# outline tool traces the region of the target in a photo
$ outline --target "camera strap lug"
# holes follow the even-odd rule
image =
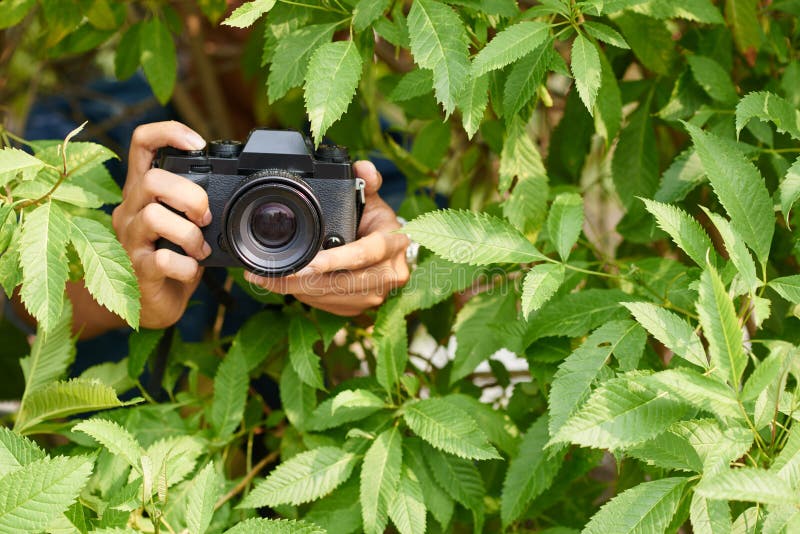
[[[361,204],[364,205],[366,202],[365,197],[365,193],[366,181],[361,178],[355,178],[355,187],[360,199]]]

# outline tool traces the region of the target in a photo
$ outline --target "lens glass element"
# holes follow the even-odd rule
[[[290,241],[295,234],[297,226],[296,217],[291,208],[279,202],[266,202],[254,209],[251,216],[251,226],[253,235],[259,243],[268,248],[275,248],[283,246]]]

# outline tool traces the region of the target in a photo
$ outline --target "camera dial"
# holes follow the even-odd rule
[[[228,158],[234,158],[238,157],[244,147],[241,142],[233,140],[216,140],[209,143],[209,157]]]

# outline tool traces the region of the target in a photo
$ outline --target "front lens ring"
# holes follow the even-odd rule
[[[324,233],[321,205],[309,186],[300,178],[281,171],[263,171],[254,175],[234,193],[223,212],[225,235],[231,255],[246,268],[262,276],[275,277],[291,274],[301,269],[311,261],[319,251]],[[288,206],[295,215],[297,226],[294,236],[284,245],[277,247],[265,247],[253,233],[251,221],[254,210],[267,202],[275,202]]]

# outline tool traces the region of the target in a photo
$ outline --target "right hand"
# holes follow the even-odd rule
[[[178,322],[202,276],[202,268],[197,262],[209,256],[211,250],[209,244],[205,242],[200,228],[212,222],[207,193],[203,188],[185,178],[161,169],[150,168],[158,147],[169,146],[185,150],[200,150],[206,145],[200,135],[181,123],[170,121],[139,126],[133,133],[129,155],[127,177],[122,192],[123,201],[112,213],[113,226],[120,241],[130,256],[139,284],[141,295],[140,326],[148,328],[163,328]],[[156,249],[155,241],[163,237],[182,247],[188,255],[183,255],[167,249]],[[186,215],[187,219],[169,210],[161,202]]]

